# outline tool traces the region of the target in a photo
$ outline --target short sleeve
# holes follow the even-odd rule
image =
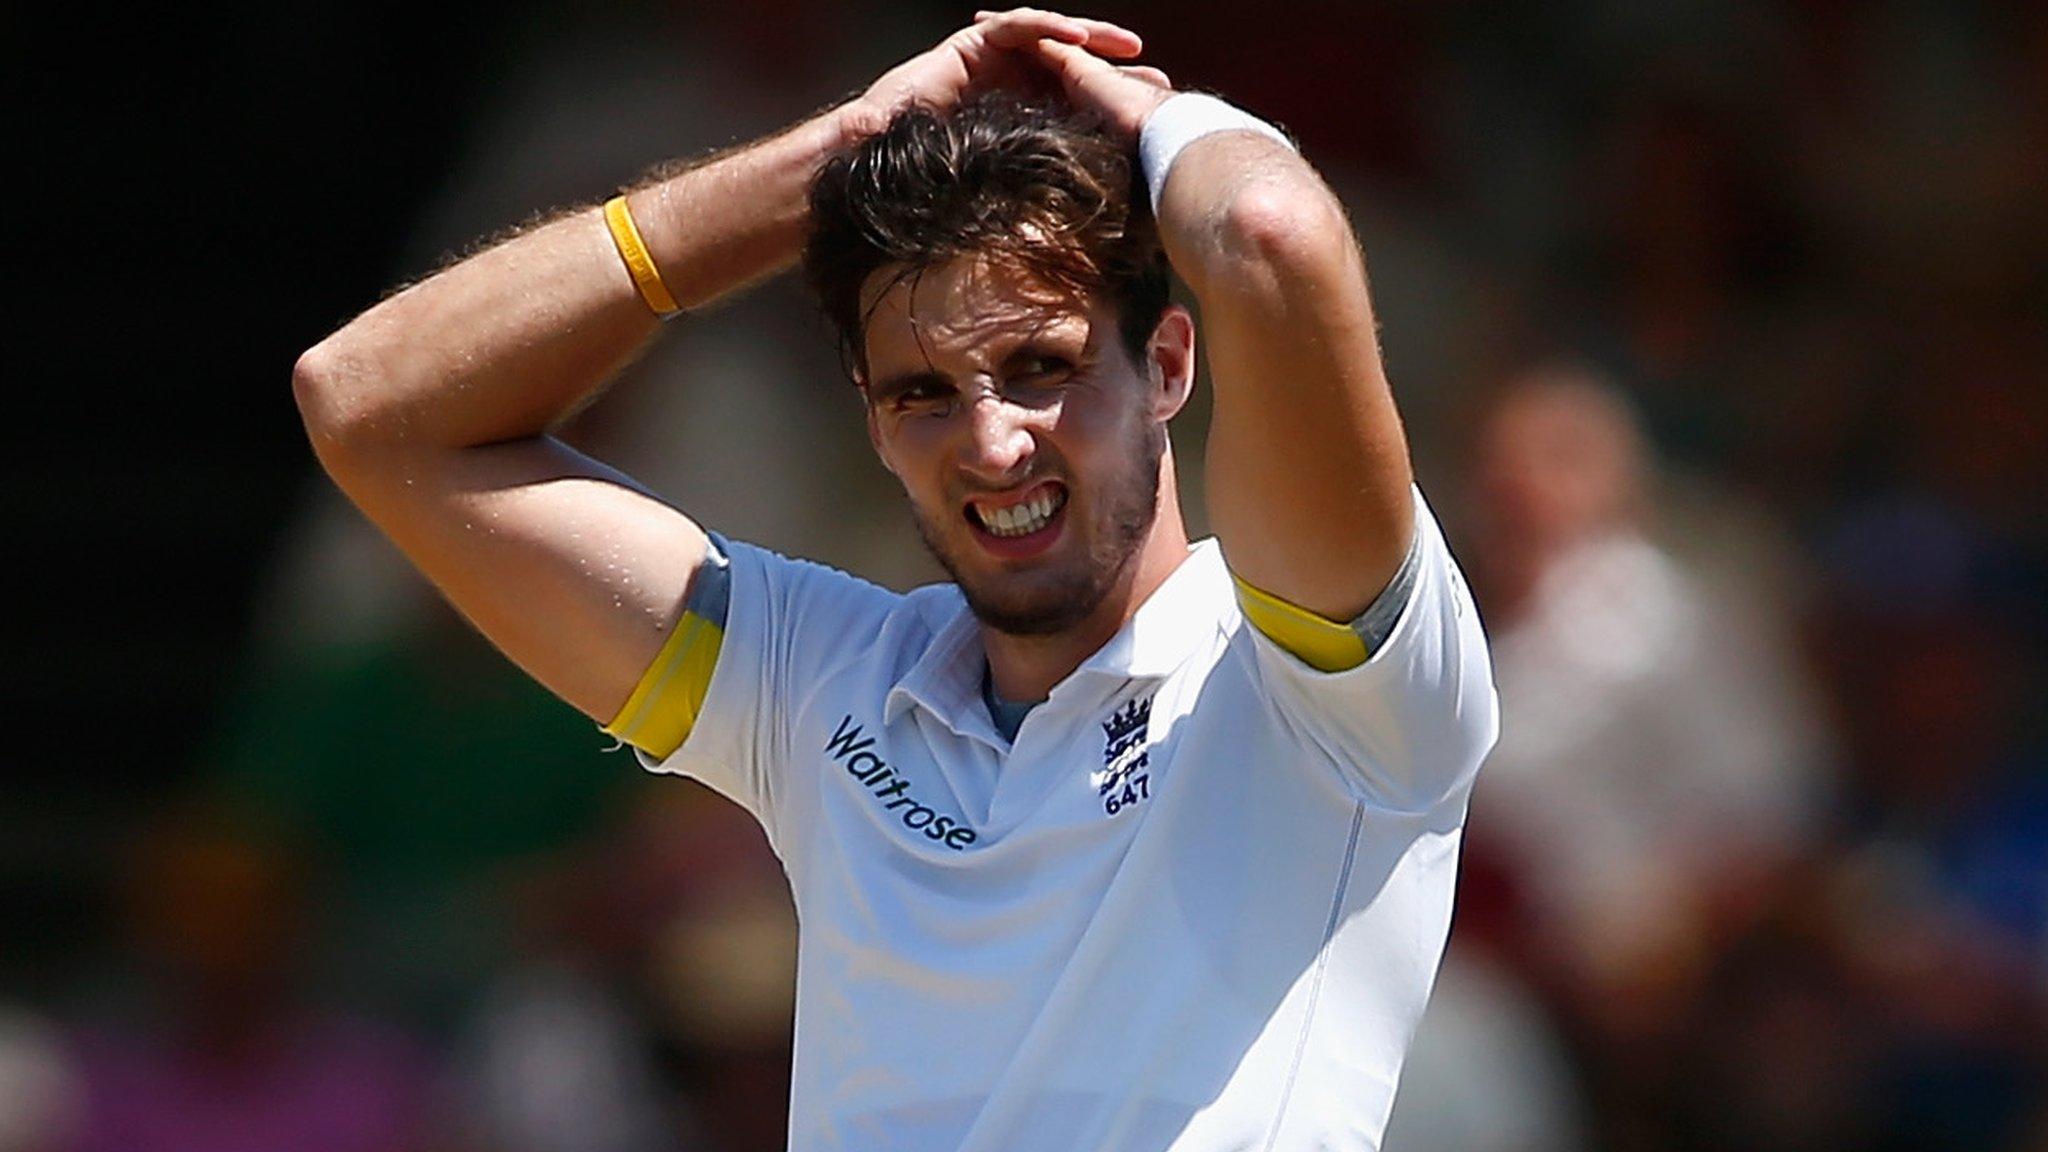
[[[1419,489],[1414,491],[1414,582],[1405,604],[1385,639],[1362,664],[1335,673],[1317,670],[1248,624],[1242,630],[1254,650],[1259,679],[1283,718],[1335,762],[1352,787],[1376,804],[1403,810],[1421,810],[1468,791],[1480,763],[1498,735],[1499,709],[1485,636],[1468,588]]]
[[[688,737],[668,756],[658,759],[636,749],[636,755],[650,771],[684,775],[698,780],[752,812],[780,850],[781,817],[793,784],[787,777],[789,719],[801,699],[834,667],[853,663],[869,650],[901,598],[894,593],[837,570],[732,541],[723,638],[702,704]]]

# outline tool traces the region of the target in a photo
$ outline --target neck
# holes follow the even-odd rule
[[[1109,593],[1088,617],[1072,628],[1048,635],[1014,635],[982,625],[981,634],[995,691],[1001,699],[1014,702],[1038,701],[1113,638],[1188,556],[1189,541],[1170,467],[1162,479],[1154,522]]]

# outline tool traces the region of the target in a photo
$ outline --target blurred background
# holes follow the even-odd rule
[[[1475,792],[1454,937],[1389,1130],[1388,1152],[2048,1149],[2048,25],[2042,4],[1699,0],[1383,4],[1126,0],[1097,8],[1145,34],[1152,62],[1288,125],[1348,202],[1369,254],[1388,360],[1426,486],[1467,569],[1493,637],[1507,733]],[[0,848],[0,1152],[607,1152],[781,1148],[795,931],[781,874],[748,817],[686,781],[652,778],[473,638],[316,475],[286,387],[293,357],[388,288],[541,209],[598,199],[651,163],[752,138],[844,95],[970,15],[938,4],[302,3],[5,18],[18,168],[7,184],[13,423],[0,491],[13,533]],[[811,304],[787,281],[681,323],[572,433],[725,532],[906,586],[932,577]],[[1200,410],[1176,431],[1199,525]]]

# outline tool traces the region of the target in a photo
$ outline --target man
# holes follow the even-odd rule
[[[1574,1039],[1586,1085],[1601,1119],[1666,1116],[1691,1054],[1671,1037],[1710,995],[1716,964],[1753,927],[1763,895],[1797,886],[1788,874],[1813,849],[1828,790],[1826,731],[1802,677],[1783,598],[1769,596],[1770,542],[1749,522],[1663,481],[1641,416],[1618,385],[1590,365],[1555,360],[1522,367],[1500,382],[1472,420],[1471,509],[1473,574],[1489,607],[1494,664],[1507,729],[1490,756],[1475,836],[1514,885],[1503,948],[1531,974]],[[1748,560],[1715,573],[1662,541],[1716,538],[1716,553]]]
[[[506,654],[665,770],[695,775],[753,812],[786,866],[802,925],[791,1143],[796,1149],[1374,1148],[1445,936],[1464,800],[1495,727],[1495,700],[1477,616],[1419,494],[1378,355],[1361,257],[1339,204],[1278,131],[1212,98],[1175,94],[1126,29],[1034,10],[991,13],[813,121],[492,247],[373,308],[302,358],[294,383],[316,450],[342,487]],[[704,304],[793,264],[799,255],[842,334],[873,444],[954,583],[902,595],[723,539],[546,434],[636,352],[666,314]],[[1196,369],[1193,317],[1166,301],[1162,248],[1201,304],[1216,391],[1208,478],[1218,542],[1188,545],[1164,426],[1186,401]],[[1054,91],[1065,113],[1003,95]]]

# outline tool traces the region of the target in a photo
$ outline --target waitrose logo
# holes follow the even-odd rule
[[[861,782],[873,797],[882,802],[884,810],[896,813],[905,826],[956,851],[963,850],[977,839],[977,833],[952,817],[942,814],[910,795],[911,781],[899,775],[877,754],[870,750],[876,743],[876,738],[864,735],[864,728],[848,714],[842,717],[835,732],[825,743],[825,752],[855,779]]]

